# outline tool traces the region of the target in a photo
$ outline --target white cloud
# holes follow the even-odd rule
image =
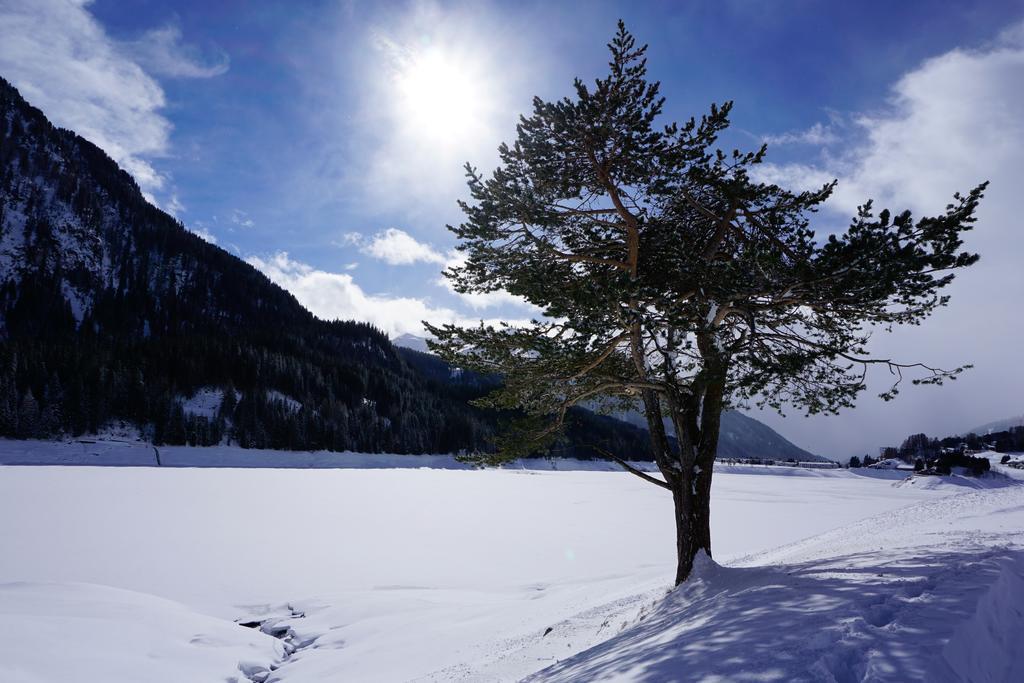
[[[769,135],[764,137],[764,142],[770,145],[801,144],[816,145],[826,145],[838,141],[839,137],[831,124],[823,124],[819,122],[802,131],[789,132],[778,135]]]
[[[0,13],[0,72],[10,79],[28,101],[39,107],[58,125],[72,129],[102,148],[135,177],[145,191],[159,190],[166,182],[147,159],[166,153],[171,125],[158,111],[165,103],[164,93],[158,84],[135,63],[123,56],[99,24],[86,10],[86,2],[72,3],[55,0],[7,0]]]
[[[982,50],[957,49],[927,61],[895,82],[886,109],[854,116],[853,138],[847,141],[845,153],[810,164],[765,165],[764,178],[799,187],[813,187],[837,176],[840,188],[831,203],[833,214],[849,217],[864,200],[874,197],[876,207],[909,208],[919,216],[942,212],[955,191],[965,192],[984,180],[992,181],[974,229],[966,238],[966,247],[981,254],[981,262],[959,274],[949,290],[953,302],[921,326],[878,335],[872,344],[877,353],[949,366],[972,362],[977,366],[957,381],[939,389],[932,387],[908,388],[895,404],[864,399],[856,411],[838,418],[810,420],[805,444],[823,451],[842,442],[864,450],[866,441],[882,446],[918,430],[940,436],[1021,411],[1019,388],[1024,382],[1024,371],[1019,352],[1024,326],[1019,312],[1024,290],[1019,264],[1024,263],[1024,240],[1019,226],[1020,172],[1024,162],[1024,24],[1018,24]]]
[[[480,293],[461,293],[454,290],[449,280],[442,278],[437,283],[445,287],[468,305],[475,310],[505,306],[511,306],[528,309],[531,315],[540,316],[541,310],[521,297],[502,290]]]
[[[204,57],[195,47],[181,43],[182,37],[180,28],[174,24],[148,31],[138,40],[126,43],[122,46],[138,63],[151,73],[163,76],[182,78],[208,78],[224,74],[228,70],[230,61],[227,55],[219,50],[213,59]]]
[[[165,203],[164,210],[172,216],[177,217],[187,210],[177,194],[178,193],[172,193],[169,199]]]
[[[841,188],[832,201],[833,208],[850,214],[868,197],[883,205],[898,202],[918,211],[941,209],[956,190],[968,190],[980,181],[990,177],[997,192],[1001,176],[1021,162],[1022,150],[1019,141],[1024,138],[1024,89],[1019,87],[1024,69],[1024,23],[1003,33],[998,42],[984,50],[954,50],[929,60],[894,84],[886,109],[853,117],[854,129],[846,154],[814,164],[762,165],[761,172],[765,178],[808,188],[838,176]],[[1013,175],[1003,182],[1013,184]]]
[[[425,333],[420,321],[427,320],[434,324],[453,322],[466,325],[476,324],[480,320],[461,315],[449,308],[433,306],[425,300],[412,297],[396,297],[368,294],[356,283],[350,274],[324,271],[290,258],[286,251],[267,257],[250,256],[246,261],[263,272],[274,282],[292,293],[304,307],[322,319],[351,319],[370,322],[393,337],[406,333],[421,336]]]
[[[216,245],[218,242],[216,236],[211,233],[206,227],[201,224],[195,224],[197,225],[185,226],[189,231],[195,234],[207,242]]]
[[[343,247],[354,246],[359,246],[363,244],[365,239],[362,233],[354,231],[344,233],[339,240],[332,242],[335,246]]]
[[[526,311],[532,316],[537,317],[542,313],[541,309],[529,302],[521,296],[514,295],[504,290],[499,290],[491,292],[473,293],[462,293],[455,290],[452,281],[442,275],[435,283],[445,288],[475,310],[486,308],[505,306],[517,307]],[[451,250],[444,265],[446,269],[458,267],[464,264],[466,260],[466,254],[457,250]]]
[[[404,231],[393,227],[374,235],[372,240],[361,248],[362,252],[392,265],[408,265],[421,262],[442,264],[446,263],[446,258],[429,244],[420,242]]]
[[[233,224],[246,228],[250,228],[255,225],[254,221],[248,216],[247,212],[235,208],[232,212],[230,219]]]
[[[420,242],[404,231],[393,227],[376,234],[369,242],[365,236],[357,232],[346,233],[339,242],[334,243],[340,246],[357,245],[361,252],[392,265],[411,265],[417,263],[432,263],[444,266],[445,269],[462,265],[465,261],[465,254],[456,250],[450,250],[447,254],[443,254],[430,244]],[[435,284],[444,288],[475,310],[505,306],[512,306],[528,310],[531,315],[539,315],[540,310],[521,297],[513,295],[503,290],[483,293],[462,293],[455,290],[450,280],[442,275],[435,280]]]
[[[157,170],[152,161],[169,153],[171,123],[160,113],[166,103],[164,91],[142,65],[164,74],[176,69],[179,76],[208,75],[181,44],[177,29],[162,29],[150,35],[151,48],[143,60],[135,44],[126,45],[115,42],[88,11],[89,0],[4,0],[0,7],[0,74],[12,82],[29,102],[41,109],[54,124],[71,129],[103,149],[136,179],[148,199],[168,185],[168,178]],[[173,211],[174,198],[166,205]]]

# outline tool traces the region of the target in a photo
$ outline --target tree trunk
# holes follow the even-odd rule
[[[699,552],[704,551],[710,557],[712,553],[710,525],[710,490],[713,471],[713,455],[709,466],[695,474],[691,472],[688,476],[680,477],[677,484],[672,487],[676,528],[677,554],[677,570],[675,580],[676,585],[683,583],[690,576],[694,561]]]
[[[682,415],[674,414],[678,444],[678,454],[670,454],[667,464],[658,454],[661,441],[652,434],[652,442],[661,471],[673,497],[676,530],[677,560],[676,585],[683,583],[690,575],[695,557],[703,550],[711,557],[710,501],[714,462],[716,458],[721,414],[721,397],[712,395],[710,400],[705,396],[703,412],[700,417],[700,430],[692,427],[698,423],[696,414]],[[662,430],[661,437],[667,443]]]
[[[660,401],[656,393],[650,390],[643,390],[642,395],[645,416],[647,421],[653,456],[656,463],[668,481],[670,477],[672,452],[662,419],[663,418],[660,406]]]
[[[690,576],[696,556],[703,550],[711,558],[710,500],[714,461],[716,457],[728,365],[712,333],[698,334],[697,343],[706,364],[689,390],[681,396],[669,391],[665,397],[671,419],[676,431],[677,448],[673,453],[662,422],[661,399],[654,390],[642,389],[641,396],[648,425],[653,454],[667,486],[672,493],[676,526],[677,560],[676,585],[683,583]],[[642,343],[639,328],[634,326],[631,351],[640,377],[646,379]]]
[[[725,382],[723,372],[707,383],[702,393],[685,408],[672,415],[678,430],[683,429],[684,433],[676,435],[679,440],[682,469],[677,478],[671,482],[677,534],[677,562],[676,585],[683,583],[691,574],[695,557],[702,551],[712,556],[710,521],[711,486],[719,436]]]

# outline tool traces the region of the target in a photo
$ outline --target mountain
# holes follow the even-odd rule
[[[425,353],[430,352],[425,339],[408,333],[397,336],[390,342],[397,347],[406,348]]]
[[[728,458],[760,457],[781,460],[794,460],[806,462],[830,462],[829,458],[813,454],[797,446],[763,423],[738,411],[727,411],[723,413],[719,446],[719,457]]]
[[[493,387],[496,380],[453,369],[428,352],[423,339],[407,334],[391,342],[382,332],[364,323],[319,320],[251,265],[186,230],[177,220],[147,202],[134,180],[101,150],[73,132],[54,127],[5,80],[0,81],[0,436],[36,437],[97,432],[115,420],[132,424],[154,442],[210,445],[227,439],[246,447],[434,453],[489,450],[502,421],[512,417],[468,405]],[[566,438],[549,450],[550,454],[592,458],[595,445],[622,457],[650,458],[645,427],[580,409],[572,412]],[[723,420],[722,455],[814,459],[757,421],[734,413]]]
[[[797,446],[760,421],[733,410],[727,410],[722,413],[718,451],[718,458],[755,458],[781,460],[794,460],[804,462],[831,462],[828,458],[813,454]],[[633,411],[617,416],[625,421],[638,426],[646,427],[646,419],[639,411]],[[671,436],[675,432],[670,421],[665,421],[667,431]]]
[[[984,435],[995,432],[999,432],[1008,430],[1014,427],[1024,426],[1024,415],[1021,415],[987,423],[966,431],[964,434],[971,434]]]
[[[440,367],[431,359],[396,350],[384,333],[364,323],[320,320],[249,264],[187,231],[177,220],[147,202],[134,180],[100,149],[71,131],[55,128],[6,81],[0,81],[0,435],[26,438],[98,432],[114,421],[130,423],[155,442],[206,445],[228,439],[245,447],[435,453],[488,450],[501,421],[510,417],[467,404],[488,390],[490,381]],[[557,445],[561,452],[582,457],[596,454],[584,441],[624,456],[643,457],[649,452],[643,430],[579,410],[568,439]]]
[[[829,462],[828,458],[813,454],[797,446],[766,425],[737,411],[724,411],[722,418],[718,453],[720,458],[760,458],[782,460],[794,460],[806,462]],[[409,334],[404,334],[392,340],[395,345],[418,351],[425,352],[427,348],[425,339]],[[646,430],[646,420],[640,412],[633,411],[617,415],[619,419]],[[666,420],[666,427],[670,434],[673,432],[671,423]]]

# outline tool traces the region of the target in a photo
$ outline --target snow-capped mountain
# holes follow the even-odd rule
[[[63,331],[69,323],[76,328],[100,326],[113,308],[121,310],[117,322],[123,334],[155,335],[158,326],[196,323],[211,318],[239,322],[245,318],[273,316],[280,322],[296,322],[297,307],[292,297],[236,258],[185,230],[180,223],[149,203],[129,174],[120,169],[104,152],[73,132],[53,127],[41,112],[25,102],[11,85],[0,78],[0,309],[6,334],[45,316],[47,324]],[[186,312],[177,305],[186,300],[190,307]]]
[[[395,337],[391,341],[392,344],[399,347],[405,348],[424,353],[429,353],[430,351],[427,345],[426,339],[407,333]]]

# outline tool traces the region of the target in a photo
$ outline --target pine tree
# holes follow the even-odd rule
[[[41,430],[39,406],[31,390],[27,390],[23,396],[19,407],[18,424],[18,435],[22,438],[39,438]]]
[[[752,173],[767,151],[724,153],[714,146],[728,125],[732,103],[712,107],[701,119],[658,127],[663,105],[658,83],[647,81],[645,52],[620,22],[611,50],[610,73],[590,87],[577,79],[574,97],[550,103],[535,97],[532,115],[521,119],[514,144],[499,146],[501,165],[487,178],[467,164],[471,201],[460,204],[467,219],[452,229],[467,260],[446,273],[459,292],[509,291],[541,307],[545,318],[525,326],[429,326],[437,341],[431,346],[452,364],[504,377],[504,385],[485,401],[490,408],[523,410],[529,416],[501,436],[499,458],[516,456],[551,443],[562,432],[569,408],[582,404],[616,408],[638,405],[646,415],[652,449],[663,480],[619,464],[673,494],[677,532],[677,584],[687,579],[699,551],[710,553],[709,500],[722,410],[729,405],[797,406],[811,413],[832,413],[849,406],[864,387],[867,367],[880,363],[899,377],[883,396],[895,397],[905,370],[920,370],[914,382],[939,384],[961,372],[869,357],[866,347],[869,327],[918,323],[949,299],[937,293],[952,280],[951,270],[974,264],[978,256],[961,251],[961,234],[970,228],[985,185],[954,199],[943,214],[914,221],[909,213],[875,212],[866,201],[846,232],[819,241],[810,226],[810,217],[833,192],[834,182],[813,191],[794,192],[755,180]],[[668,440],[662,418],[671,419],[678,441]]]

